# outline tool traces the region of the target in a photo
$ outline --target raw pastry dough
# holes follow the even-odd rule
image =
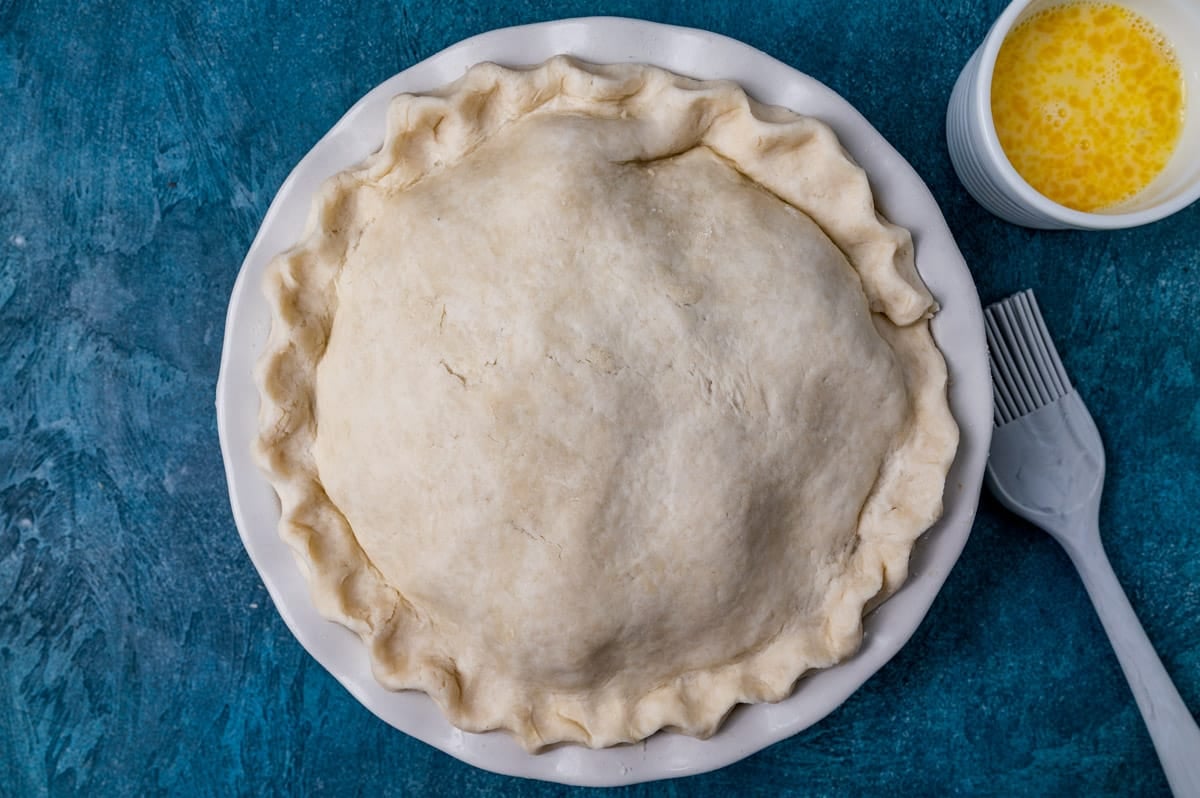
[[[946,371],[927,326],[936,305],[915,272],[910,236],[877,216],[865,176],[821,122],[753,103],[733,84],[696,82],[645,65],[593,66],[559,57],[526,72],[482,64],[442,92],[394,100],[384,147],[367,162],[330,180],[318,197],[305,241],[273,262],[266,282],[275,317],[259,376],[263,400],[257,452],[282,501],[281,531],[307,567],[314,599],[323,614],[354,629],[369,646],[377,679],[392,689],[424,689],[463,730],[509,729],[531,750],[564,740],[600,746],[641,739],[664,727],[709,736],[736,703],[780,700],[806,670],[835,664],[860,646],[863,610],[901,585],[914,540],[937,519],[958,433],[945,401]]]

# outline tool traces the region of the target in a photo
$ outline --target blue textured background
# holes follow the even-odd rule
[[[1200,206],[1143,229],[1101,234],[1035,232],[1006,225],[983,212],[955,181],[943,143],[944,108],[955,76],[1003,5],[1002,0],[801,0],[737,6],[716,2],[498,2],[478,7],[399,1],[365,8],[333,1],[293,7],[278,3],[56,3],[0,1],[0,795],[267,794],[566,794],[567,788],[485,774],[414,741],[372,717],[310,659],[286,631],[240,544],[227,503],[212,406],[226,302],[242,258],[278,185],[293,165],[356,99],[380,81],[464,37],[505,25],[603,12],[700,27],[738,38],[826,82],[860,109],[913,164],[938,197],[987,302],[1024,287],[1035,288],[1067,364],[1106,438],[1110,467],[1102,523],[1113,564],[1187,703],[1200,711],[1200,367]],[[929,794],[1159,795],[1167,791],[1151,745],[1107,642],[1068,561],[1049,538],[1006,515],[987,497],[965,554],[920,630],[899,656],[826,721],[735,766],[712,774],[612,794],[880,795]]]

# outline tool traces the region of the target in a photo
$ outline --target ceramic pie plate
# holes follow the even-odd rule
[[[885,664],[914,633],[964,547],[976,510],[991,430],[992,400],[980,305],[974,284],[933,197],[914,170],[855,109],[821,83],[740,42],[707,32],[619,18],[586,18],[495,30],[460,42],[382,83],[355,104],[298,164],[280,188],[243,263],[230,300],[216,401],[219,432],[234,517],[246,548],[284,620],[304,648],[369,710],[396,728],[466,762],[494,772],[579,785],[619,785],[699,773],[728,765],[819,722]],[[835,130],[845,148],[867,172],[881,213],[912,232],[918,270],[942,307],[932,324],[933,334],[946,359],[950,376],[950,405],[961,431],[960,449],[947,479],[944,517],[921,538],[913,552],[908,579],[901,589],[866,618],[863,647],[855,656],[834,667],[804,676],[791,696],[779,703],[737,707],[717,734],[706,741],[664,731],[639,744],[596,750],[568,744],[533,756],[502,731],[476,735],[453,728],[425,693],[386,691],[372,676],[367,651],[353,632],[316,614],[301,567],[276,532],[280,507],[270,485],[250,457],[259,400],[252,370],[267,337],[271,317],[261,287],[264,269],[273,256],[300,240],[312,198],[324,180],[366,158],[382,144],[387,106],[394,95],[431,90],[455,80],[476,63],[489,60],[508,66],[533,65],[561,52],[596,63],[645,62],[694,78],[734,80],[757,100],[820,118]]]

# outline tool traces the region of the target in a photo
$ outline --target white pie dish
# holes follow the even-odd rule
[[[614,785],[700,772],[725,765],[813,724],[837,706],[897,651],[917,627],[964,545],[974,515],[991,426],[991,395],[979,304],[972,281],[936,205],[917,175],[850,106],[817,82],[740,43],[708,33],[620,19],[588,19],[557,22],[498,31],[467,40],[383,83],[356,104],[295,169],[277,195],[249,252],[231,298],[217,400],[219,427],[235,517],[245,545],[286,622],[309,652],[373,712],[396,727],[472,764],[494,771],[569,783]],[[839,666],[805,677],[794,695],[778,704],[739,708],[715,737],[705,741],[673,734],[659,734],[640,745],[597,750],[566,746],[532,756],[504,734],[473,735],[453,729],[425,694],[388,692],[373,679],[366,652],[352,632],[321,618],[313,607],[303,574],[275,530],[279,514],[273,491],[250,459],[249,444],[255,434],[257,395],[251,372],[266,337],[270,316],[259,286],[267,260],[299,239],[314,191],[328,177],[362,160],[382,142],[386,107],[394,94],[432,89],[451,81],[480,60],[512,65],[536,64],[559,52],[594,62],[648,62],[692,77],[733,79],[759,100],[818,117],[832,126],[848,151],[868,171],[881,212],[913,233],[919,271],[944,308],[932,325],[951,374],[950,404],[962,431],[959,454],[948,478],[944,517],[915,548],[908,584],[867,619],[864,646],[858,655]]]

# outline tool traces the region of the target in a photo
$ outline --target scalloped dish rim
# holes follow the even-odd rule
[[[464,41],[383,82],[355,105],[298,165],[279,190],[246,257],[231,298],[217,392],[218,425],[235,519],[244,544],[283,618],[301,644],[367,708],[393,726],[471,764],[495,772],[581,785],[618,785],[702,772],[729,764],[805,728],[827,715],[895,654],[917,628],[965,544],[977,506],[991,424],[991,395],[979,302],[974,285],[933,198],[911,167],[847,103],[820,83],[736,41],[707,32],[616,18],[589,18],[497,30]],[[457,78],[467,66],[485,60],[516,66],[535,64],[559,52],[597,63],[639,61],[698,78],[734,80],[758,100],[820,118],[835,129],[845,148],[868,173],[880,209],[890,220],[910,230],[917,245],[917,269],[942,306],[931,327],[951,373],[950,404],[961,431],[960,450],[947,478],[944,516],[918,542],[912,556],[909,581],[865,619],[865,640],[858,654],[831,668],[805,676],[791,696],[777,703],[738,707],[719,732],[706,741],[662,732],[639,744],[596,750],[568,744],[530,755],[504,733],[470,734],[451,727],[428,695],[387,691],[372,676],[365,647],[352,632],[316,614],[301,567],[276,532],[278,506],[269,483],[250,460],[249,443],[256,433],[257,392],[250,370],[265,340],[268,316],[259,285],[267,261],[299,238],[312,196],[324,179],[362,160],[382,141],[387,105],[394,94],[429,90]]]

